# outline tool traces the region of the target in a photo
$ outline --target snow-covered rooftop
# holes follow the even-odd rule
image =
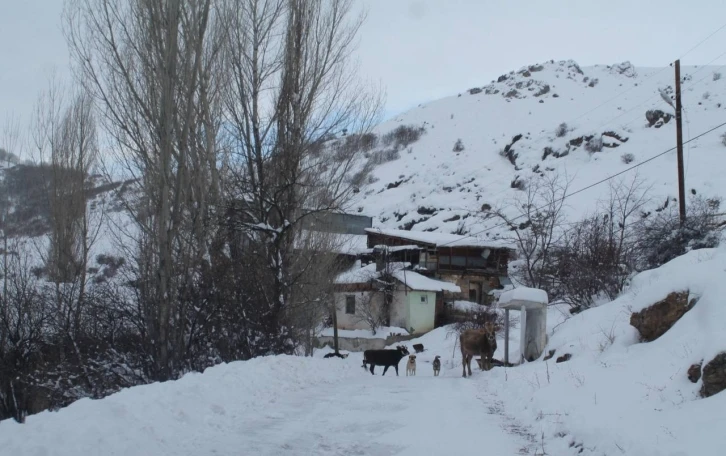
[[[461,292],[460,287],[454,284],[449,282],[432,279],[405,268],[411,265],[409,263],[391,263],[390,268],[394,277],[400,282],[406,285],[409,289],[419,291],[445,291],[457,293]],[[376,271],[376,264],[371,264],[361,268],[361,261],[356,261],[355,265],[349,270],[341,274],[336,278],[335,283],[342,284],[364,284],[376,279],[381,275],[380,271]]]
[[[365,228],[368,233],[378,234],[408,240],[413,242],[422,243],[438,247],[465,247],[500,248],[506,248],[513,249],[514,247],[511,242],[504,240],[483,239],[475,236],[466,236],[447,233],[434,232],[414,231],[375,227],[377,228]]]
[[[314,247],[319,246],[332,249],[335,253],[350,255],[356,255],[364,252],[367,248],[367,235],[341,234],[310,230],[302,230],[301,235],[296,238],[296,247],[300,248],[308,244]]]
[[[406,285],[410,290],[427,291],[433,291],[437,292],[442,291],[457,293],[461,292],[460,287],[450,282],[442,281],[429,278],[413,271],[400,269],[394,272],[393,274],[395,278]]]
[[[540,289],[523,287],[519,287],[502,293],[499,298],[498,303],[500,308],[512,308],[516,309],[524,306],[528,308],[535,307],[541,307],[548,304],[548,296],[546,291]]]

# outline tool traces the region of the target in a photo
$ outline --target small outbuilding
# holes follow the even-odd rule
[[[392,263],[388,268],[395,285],[392,291],[392,300],[389,310],[390,325],[404,328],[412,334],[423,334],[435,328],[435,304],[439,295],[460,293],[460,287],[449,282],[432,279],[407,269],[410,263]],[[352,269],[342,274],[336,279],[334,294],[337,326],[340,330],[370,329],[369,321],[372,315],[381,313],[384,303],[384,294],[373,285],[382,279],[382,271],[374,264],[362,267],[358,261]]]
[[[505,310],[505,365],[509,364],[509,310],[517,310],[521,312],[520,321],[520,351],[519,362],[532,361],[540,357],[544,350],[547,342],[546,323],[546,311],[548,303],[548,295],[544,290],[533,288],[520,287],[501,293],[498,302],[498,307]]]

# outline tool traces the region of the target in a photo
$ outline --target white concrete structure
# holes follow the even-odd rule
[[[540,357],[543,352],[547,342],[546,325],[546,309],[548,302],[548,296],[544,290],[532,288],[520,287],[505,292],[500,295],[498,303],[499,308],[505,309],[505,366],[509,361],[509,310],[517,310],[521,311],[520,326],[520,351],[519,362],[532,361]]]

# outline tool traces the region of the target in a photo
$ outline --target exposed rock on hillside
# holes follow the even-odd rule
[[[650,342],[655,340],[661,336],[666,332],[688,311],[694,306],[697,300],[693,298],[689,303],[689,291],[670,293],[666,298],[639,312],[635,312],[631,316],[630,324],[638,330],[644,342]]]

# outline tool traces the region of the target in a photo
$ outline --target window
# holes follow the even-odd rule
[[[427,295],[423,295],[420,297],[420,301],[423,305],[424,304],[428,302]]]
[[[346,296],[346,314],[355,314],[355,296],[353,295],[350,295]]]
[[[477,290],[475,289],[470,289],[469,292],[469,301],[474,302],[478,302],[477,299]]]

